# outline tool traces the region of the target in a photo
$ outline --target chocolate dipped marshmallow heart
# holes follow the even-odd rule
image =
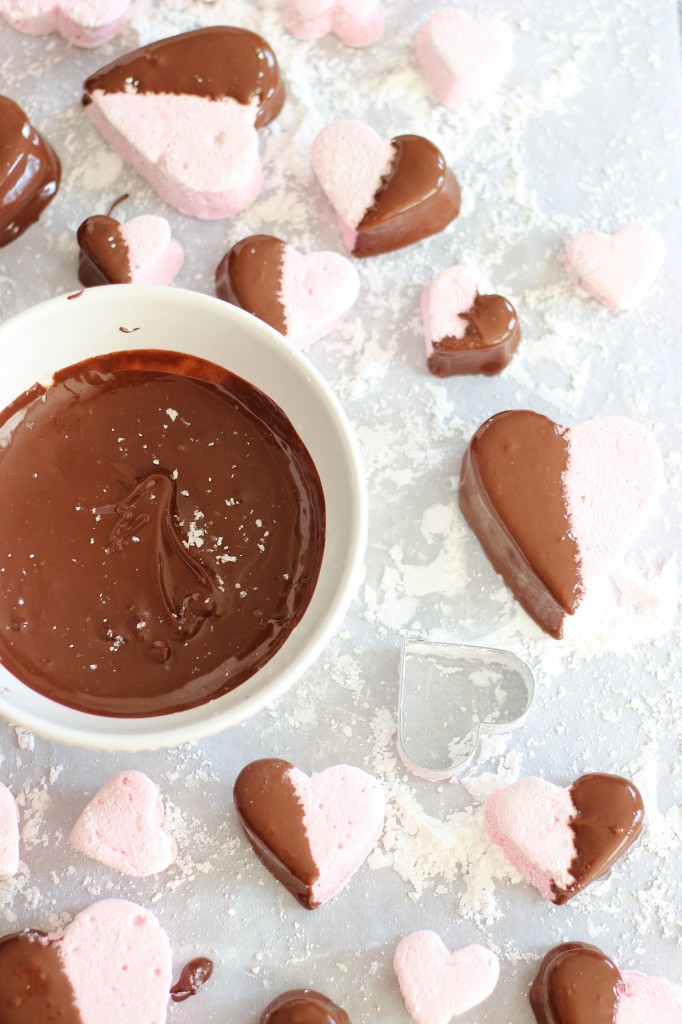
[[[238,28],[215,26],[173,36],[124,55],[85,80],[83,103],[88,116],[114,150],[143,176],[162,198],[181,212],[204,219],[224,218],[241,212],[255,200],[263,184],[257,132],[278,116],[285,98],[275,53],[258,34]]]
[[[314,142],[312,156],[314,170],[322,188],[337,214],[344,243],[354,256],[363,257],[393,251],[439,232],[458,216],[460,208],[460,189],[440,150],[426,138],[414,135],[399,136],[389,141],[382,138],[361,121],[339,121],[323,129]]]
[[[580,942],[571,942],[556,947],[548,952],[542,960],[538,974],[529,992],[530,1003],[538,1024],[678,1024],[682,1019],[682,988],[662,978],[648,976],[635,971],[620,971],[612,959],[595,946]]]
[[[184,252],[179,242],[172,238],[169,223],[163,218],[151,215],[142,215],[123,224],[109,216],[96,216],[88,217],[79,227],[77,236],[80,252],[78,275],[81,283],[86,287],[108,284],[132,283],[137,284],[171,284],[184,262]]]
[[[166,1021],[172,969],[172,955],[168,938],[154,915],[141,906],[125,900],[112,899],[98,902],[78,914],[62,932],[48,935],[33,930],[0,938],[0,1020],[13,1024],[37,1024],[50,1021],[68,1024],[162,1024]]]
[[[262,1013],[259,1024],[350,1024],[350,1019],[344,1010],[323,994],[307,989],[302,989],[285,992],[270,1003]]]
[[[593,583],[606,574],[616,560],[637,536],[656,504],[663,486],[662,456],[650,431],[633,420],[621,417],[599,417],[567,429],[532,411],[508,411],[493,416],[476,431],[463,458],[458,500],[463,513],[496,571],[500,573],[520,603],[546,632],[561,638],[565,616],[572,615]]]
[[[22,109],[8,97],[0,96],[0,248],[10,243],[34,223],[58,191],[61,174],[60,162],[51,146],[35,129]]]
[[[67,41],[83,47],[94,47],[109,41],[118,31],[123,16],[130,5],[131,0],[0,0],[0,12],[12,27],[25,33],[39,35],[57,32]]]
[[[237,242],[219,264],[216,273],[216,292],[219,298],[239,306],[275,328],[294,344],[303,348],[334,330],[354,305],[359,291],[359,276],[349,260],[333,252],[302,254],[275,236],[254,235]]]
[[[624,312],[631,311],[639,306],[652,286],[665,260],[666,248],[663,238],[656,230],[645,224],[633,224],[612,235],[594,231],[582,232],[568,241],[564,253],[564,265],[582,289],[612,310]]]
[[[592,773],[580,777],[566,790],[539,778],[526,778],[494,791],[485,803],[485,825],[491,839],[502,848],[508,859],[544,897],[558,904],[563,904],[606,873],[640,836],[643,827],[644,809],[640,792],[628,779],[615,775]]]
[[[381,785],[374,777],[357,768],[346,765],[334,766],[309,777],[288,762],[280,759],[263,759],[252,762],[241,771],[234,785],[234,802],[246,835],[260,859],[276,878],[308,909],[315,909],[335,896],[360,866],[375,846],[382,832],[385,812],[385,799]]]
[[[421,308],[428,368],[434,375],[442,377],[459,374],[482,374],[491,375],[499,372],[507,365],[519,343],[521,334],[516,311],[509,301],[500,295],[479,295],[474,275],[464,267],[451,267],[438,274],[422,293]]]
[[[437,934],[431,931],[419,931],[404,937],[399,943],[394,956],[394,968],[407,1009],[417,1024],[447,1024],[451,1019],[462,1015],[488,998],[496,986],[499,976],[499,962],[494,953],[480,945],[471,945],[451,953]]]

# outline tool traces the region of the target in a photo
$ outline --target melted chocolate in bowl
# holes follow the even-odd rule
[[[51,699],[80,711],[117,717],[156,716],[195,707],[234,689],[255,673],[279,650],[306,610],[318,579],[324,549],[325,505],[321,482],[311,457],[282,410],[257,388],[211,362],[169,352],[139,350],[94,358],[58,372],[51,387],[34,386],[0,415],[0,662],[21,681]]]

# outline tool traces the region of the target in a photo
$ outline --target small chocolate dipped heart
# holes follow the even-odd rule
[[[334,766],[309,777],[288,762],[280,759],[262,759],[249,764],[239,774],[234,787],[234,803],[246,835],[258,856],[271,873],[308,909],[314,909],[335,896],[361,865],[377,843],[382,831],[385,811],[385,799],[381,785],[373,776],[349,765]]]
[[[337,213],[344,242],[353,255],[363,257],[385,253],[407,246],[442,230],[459,215],[460,191],[457,180],[446,164],[442,153],[432,142],[420,136],[403,135],[386,142],[369,127],[360,121],[339,121],[323,129],[313,144],[313,167],[323,189]]]
[[[565,616],[574,613],[592,582],[604,575],[640,531],[656,503],[664,485],[661,454],[650,430],[625,417],[599,417],[567,429],[534,412],[522,410],[500,413],[486,421],[474,434],[463,459],[459,490],[459,505],[496,571],[500,573],[520,603],[545,631],[560,638]]]
[[[155,916],[140,905],[125,900],[111,899],[98,902],[78,914],[62,932],[54,934],[32,931],[7,936],[0,940],[0,1020],[9,1024],[41,1024],[52,1020],[61,1024],[147,1024],[165,1021],[171,980],[172,955],[168,938]]]
[[[122,56],[86,80],[83,101],[86,113],[115,151],[131,164],[166,201],[184,213],[208,220],[234,215],[252,204],[263,184],[257,132],[278,116],[285,98],[276,57],[266,41],[252,31],[216,25],[161,40]]]
[[[491,839],[501,846],[510,862],[548,899],[562,905],[605,873],[637,840],[643,827],[644,809],[640,793],[630,780],[616,775],[592,773],[579,777],[567,790],[538,778],[526,778],[495,790],[485,803],[485,824]]]
[[[499,295],[482,295],[478,292],[474,276],[463,267],[452,267],[443,271],[423,290],[421,306],[428,370],[435,375],[442,377],[453,375],[479,373],[489,375],[500,372],[508,363],[517,347],[521,337],[517,314],[510,302]]]
[[[80,252],[78,275],[81,283],[86,287],[108,284],[134,283],[139,284],[171,284],[184,262],[184,252],[178,241],[172,238],[169,223],[163,218],[147,214],[122,224],[110,216],[97,216],[88,217],[79,227],[77,236]]]
[[[260,1024],[350,1024],[350,1019],[345,1011],[326,996],[313,990],[301,989],[285,992],[270,1003],[263,1012],[260,1019]]]
[[[331,332],[349,312],[357,298],[360,278],[349,260],[333,252],[302,254],[278,238],[266,235],[255,235],[243,239],[234,245],[219,264],[216,273],[216,292],[219,298],[241,307],[273,327],[295,344],[302,348]]]
[[[622,975],[613,961],[597,947],[580,942],[573,942],[558,946],[545,955],[536,978],[529,992],[529,999],[538,1024],[615,1024],[619,988],[623,982]]]
[[[59,188],[61,173],[60,162],[51,146],[35,129],[22,109],[8,97],[0,96],[0,247],[6,246],[37,221],[42,211],[53,199]]]

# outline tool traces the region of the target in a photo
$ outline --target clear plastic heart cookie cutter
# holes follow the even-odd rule
[[[403,642],[400,676],[397,746],[402,761],[413,774],[432,782],[453,781],[468,773],[476,762],[482,736],[506,733],[522,725],[530,710],[535,690],[533,675],[526,663],[512,653],[495,649],[406,638]]]

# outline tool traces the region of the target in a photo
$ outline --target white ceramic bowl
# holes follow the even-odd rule
[[[172,746],[213,734],[243,721],[282,694],[319,655],[335,630],[357,588],[366,543],[367,499],[361,463],[350,425],[330,388],[306,358],[287,344],[277,332],[248,314],[217,299],[175,288],[123,285],[89,289],[75,298],[59,297],[31,309],[0,325],[0,410],[37,381],[48,385],[55,371],[91,356],[135,348],[156,348],[188,353],[221,365],[259,387],[282,408],[307,447],[320,475],[326,500],[326,543],[318,584],[304,616],[283,645],[264,667],[233,691],[195,709],[158,717],[122,719],[87,714],[62,706],[28,688],[0,666],[0,716],[52,739],[93,748],[128,751]]]

